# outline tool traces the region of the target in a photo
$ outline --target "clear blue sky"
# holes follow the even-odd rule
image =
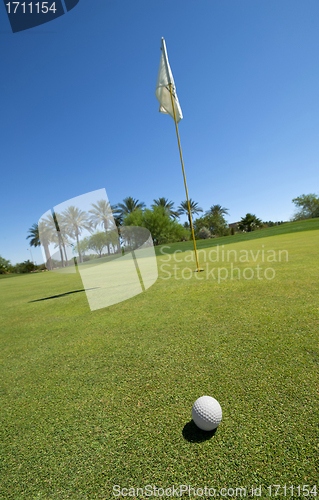
[[[236,222],[249,211],[263,220],[288,220],[294,212],[293,197],[312,192],[318,193],[319,169],[319,0],[209,0],[137,1],[80,0],[79,4],[67,14],[49,23],[27,31],[12,34],[4,5],[0,4],[1,130],[1,207],[2,233],[0,243],[0,255],[14,263],[29,258],[27,234],[29,228],[50,208],[71,198],[104,187],[112,205],[132,195],[150,206],[154,199],[162,196],[174,201],[177,206],[185,197],[174,123],[170,117],[159,113],[155,87],[160,57],[161,36],[165,38],[171,65],[184,118],[179,125],[180,134],[190,197],[205,210],[218,203],[229,209],[228,222]],[[33,250],[35,260],[39,263],[43,261],[39,250]]]

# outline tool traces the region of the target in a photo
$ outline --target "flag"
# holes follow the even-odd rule
[[[174,114],[173,110],[171,97],[169,85],[171,84],[171,87],[177,122],[179,122],[183,117],[181,108],[178,99],[175,85],[171,69],[168,60],[165,41],[162,37],[162,44],[161,51],[162,49],[160,64],[158,74],[155,94],[160,104],[159,112],[170,114],[169,115],[174,119]]]

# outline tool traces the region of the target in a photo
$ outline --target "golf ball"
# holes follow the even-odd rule
[[[196,400],[193,406],[192,411],[192,417],[196,425],[201,429],[205,431],[210,431],[218,427],[222,419],[222,410],[220,405],[218,401],[212,397],[208,396],[202,396]]]

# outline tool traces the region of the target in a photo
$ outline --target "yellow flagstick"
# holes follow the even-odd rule
[[[181,163],[183,174],[184,181],[187,200],[189,216],[190,223],[193,240],[196,259],[197,268],[196,272],[204,271],[202,270],[204,269],[200,269],[198,259],[196,244],[192,220],[189,200],[185,173],[183,162],[181,147],[180,143],[178,127],[174,103],[172,91],[172,85],[170,82],[169,86],[171,98],[175,124],[180,155]]]

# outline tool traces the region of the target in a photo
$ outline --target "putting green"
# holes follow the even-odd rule
[[[200,241],[202,273],[194,275],[189,243],[174,244],[163,253],[157,247],[159,276],[155,284],[143,293],[123,302],[91,312],[78,274],[61,275],[47,272],[1,280],[0,343],[1,369],[1,468],[0,499],[113,499],[113,486],[143,488],[147,485],[166,488],[183,484],[195,487],[234,488],[245,487],[249,496],[252,485],[262,487],[262,498],[267,498],[267,486],[276,485],[313,485],[317,478],[318,442],[318,332],[319,328],[318,265],[319,229],[250,239],[219,238],[219,251],[234,251],[216,261],[216,253],[209,254],[217,246],[217,240]],[[206,394],[218,399],[223,411],[223,419],[214,436],[198,431],[191,422],[191,411],[194,400]],[[260,274],[263,278],[243,276],[244,270],[258,266],[273,269],[276,275],[270,279]],[[212,277],[212,268],[228,270],[227,278],[218,280],[218,270]],[[241,270],[241,276],[231,275],[231,264]],[[249,261],[238,260],[247,252]],[[136,493],[130,498],[148,498]],[[264,260],[271,254],[273,261]]]

